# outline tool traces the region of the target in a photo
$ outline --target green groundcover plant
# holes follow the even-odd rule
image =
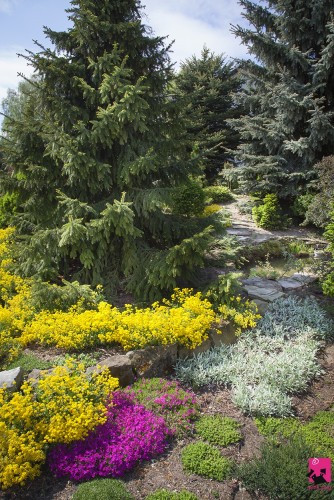
[[[331,410],[318,412],[311,420],[304,424],[295,418],[275,418],[271,417],[267,418],[262,417],[254,419],[260,433],[264,435],[275,443],[278,443],[284,439],[290,439],[296,436],[301,438],[313,449],[316,456],[331,458],[334,462],[334,406]]]
[[[250,462],[243,464],[236,469],[236,475],[246,489],[256,495],[256,499],[260,493],[273,500],[305,500],[310,499],[333,498],[332,492],[324,490],[319,491],[307,489],[309,485],[307,476],[308,468],[308,459],[314,456],[314,449],[306,443],[300,438],[294,438],[289,442],[278,445],[270,441],[264,444],[260,457],[255,459]]]
[[[123,482],[119,480],[113,479],[98,479],[80,484],[77,489],[73,496],[73,500],[134,500],[132,495],[127,491],[125,486]]]
[[[182,452],[182,464],[185,471],[211,479],[221,481],[227,478],[232,468],[232,464],[231,460],[222,456],[217,448],[209,444],[200,441],[198,442],[192,443],[185,447]]]
[[[273,303],[265,315],[258,324],[256,329],[242,334],[237,344],[220,346],[187,360],[181,360],[177,363],[176,372],[179,379],[197,386],[209,384],[223,384],[231,386],[233,402],[246,413],[267,416],[287,416],[292,415],[291,394],[305,390],[310,380],[320,375],[322,371],[317,360],[317,354],[321,346],[321,341],[332,337],[333,325],[314,300],[289,297]]]
[[[240,440],[242,436],[239,430],[240,424],[232,418],[226,417],[222,417],[219,415],[205,415],[198,420],[195,426],[196,432],[201,438],[210,443],[222,446],[227,446]]]

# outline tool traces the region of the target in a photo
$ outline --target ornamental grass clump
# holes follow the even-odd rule
[[[65,476],[73,480],[85,480],[97,477],[120,477],[137,465],[141,460],[148,460],[164,452],[168,444],[168,438],[171,434],[163,419],[157,416],[142,406],[134,403],[129,396],[117,390],[113,395],[113,404],[108,409],[106,422],[95,429],[86,439],[78,441],[71,445],[57,444],[51,451],[48,458],[49,465],[53,473],[60,477]]]
[[[157,415],[163,417],[168,427],[172,433],[180,436],[188,433],[193,430],[193,422],[199,413],[199,405],[193,392],[181,388],[180,384],[176,381],[170,381],[159,378],[143,379],[138,381],[130,387],[124,390],[137,404],[140,404]]]
[[[84,371],[84,367],[69,360],[65,366],[55,368],[51,374],[46,374],[34,385],[30,382],[25,382],[19,392],[10,393],[4,389],[0,389],[0,486],[2,490],[17,485],[23,485],[40,474],[41,466],[45,460],[48,447],[55,443],[67,443],[85,438],[96,426],[105,422],[107,418],[106,402],[109,394],[118,386],[118,380],[109,376],[107,370],[87,377]]]
[[[180,360],[176,367],[177,376],[181,381],[199,386],[213,383],[230,385],[232,389],[232,398],[236,405],[248,414],[270,416],[287,416],[292,415],[291,394],[305,390],[310,380],[320,375],[322,371],[317,361],[317,354],[321,346],[319,339],[324,339],[329,336],[332,324],[314,301],[304,301],[291,297],[275,302],[258,324],[256,330],[248,331],[241,335],[239,342],[233,345],[223,345],[184,361]]]

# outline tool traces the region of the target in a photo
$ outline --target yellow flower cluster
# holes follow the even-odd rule
[[[231,305],[221,305],[218,309],[221,315],[222,319],[231,321],[237,326],[236,335],[241,334],[242,330],[255,327],[257,322],[261,317],[261,315],[257,313],[259,312],[255,303],[248,300],[244,301],[240,296],[230,298]]]
[[[0,297],[1,301],[0,310],[0,365],[10,362],[17,357],[21,347],[18,338],[27,322],[33,318],[33,312],[29,306],[30,288],[30,282],[10,273],[9,268],[12,263],[10,256],[10,242],[14,229],[8,228],[6,229],[0,229]]]
[[[221,210],[222,210],[222,206],[217,204],[206,205],[205,207],[202,214],[201,213],[201,217],[207,217]]]
[[[215,314],[209,301],[203,298],[200,293],[193,294],[191,289],[175,290],[170,302],[165,300],[162,304],[156,303],[149,308],[140,309],[127,304],[123,311],[103,301],[96,310],[89,310],[83,311],[75,307],[66,312],[58,311],[54,313],[43,311],[35,316],[22,333],[21,340],[23,345],[34,343],[52,345],[69,350],[74,350],[101,344],[119,344],[126,350],[136,349],[155,344],[165,345],[177,342],[191,348],[198,346],[207,337],[207,333],[215,318]]]
[[[89,379],[85,374],[83,365],[69,360],[66,365],[55,368],[51,374],[45,374],[36,384],[35,389],[31,382],[25,382],[20,391],[10,394],[4,389],[0,389],[0,483],[2,490],[17,484],[22,485],[28,479],[32,479],[39,474],[41,465],[45,460],[47,445],[53,443],[67,443],[85,438],[90,431],[106,420],[106,403],[108,395],[118,387],[118,380],[109,376],[106,369],[98,374],[92,374]]]

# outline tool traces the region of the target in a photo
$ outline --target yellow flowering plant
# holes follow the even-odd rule
[[[51,374],[45,373],[39,381],[34,381],[25,382],[19,392],[10,393],[4,389],[0,389],[0,485],[3,490],[15,485],[21,485],[39,475],[41,466],[45,460],[48,445],[55,443],[67,443],[85,438],[92,429],[106,421],[107,415],[107,403],[111,404],[108,395],[118,387],[118,380],[110,376],[106,369],[89,377],[85,374],[83,365],[70,358],[65,366],[56,367]]]
[[[68,350],[77,350],[98,345],[113,344],[119,344],[126,350],[143,348],[148,345],[177,343],[193,348],[197,346],[207,338],[208,331],[215,320],[216,316],[209,301],[203,298],[200,292],[195,294],[191,289],[176,290],[170,301],[165,300],[161,303],[155,303],[150,307],[141,309],[128,304],[122,311],[106,302],[100,302],[96,310],[89,310],[83,311],[76,306],[65,312],[59,311],[52,313],[43,310],[27,325],[22,334],[21,339],[22,345],[27,345],[33,343],[52,345]]]
[[[218,309],[222,319],[232,321],[237,327],[236,331],[236,335],[240,335],[243,330],[250,328],[254,328],[261,316],[258,312],[257,306],[254,302],[247,300],[243,300],[240,295],[235,297],[230,297],[229,304],[222,304]]]

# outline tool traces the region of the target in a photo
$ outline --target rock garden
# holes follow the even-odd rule
[[[6,500],[298,500],[334,497],[330,463],[334,461],[334,202],[333,12],[331,2],[264,1],[264,7],[250,1],[239,2],[250,28],[231,27],[253,56],[245,61],[230,61],[204,47],[200,57],[194,56],[173,69],[169,45],[144,23],[140,1],[72,0],[68,10],[69,30],[57,32],[45,27],[46,47],[36,41],[37,52],[27,51],[26,57],[35,72],[4,100],[0,156],[0,497]]]

